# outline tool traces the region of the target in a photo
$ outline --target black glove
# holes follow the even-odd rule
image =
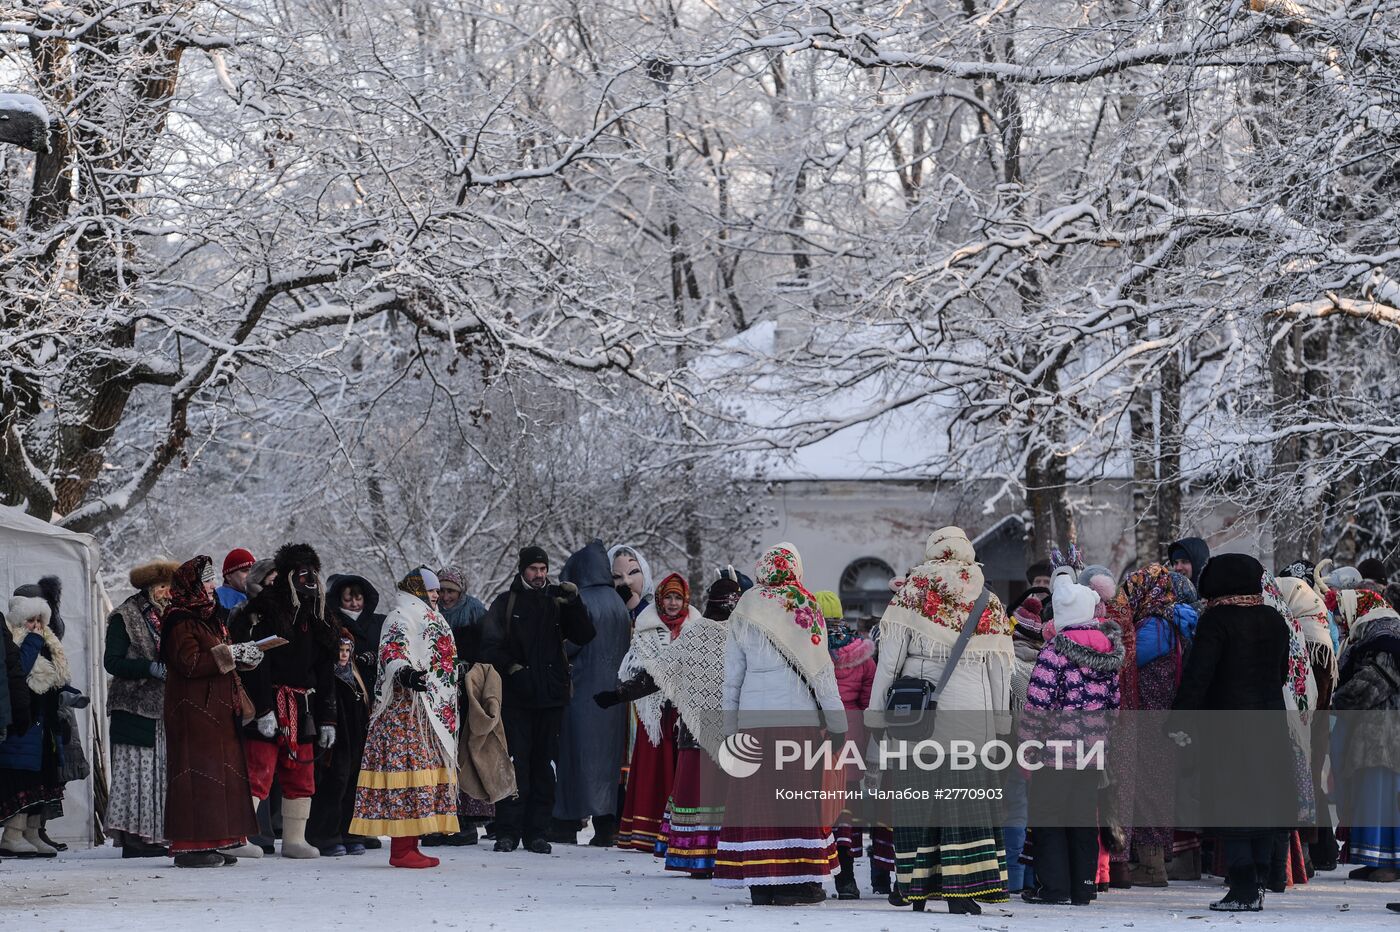
[[[375,665],[375,653],[367,651],[356,654],[356,660],[364,667],[372,669]]]
[[[395,678],[398,684],[404,688],[419,692],[427,691],[427,671],[417,670],[410,667],[403,667],[397,673]]]
[[[593,697],[593,701],[601,708],[606,709],[619,705],[623,700],[616,690],[596,693]]]
[[[563,582],[551,587],[551,595],[559,604],[564,605],[570,604],[578,598],[579,592],[577,585],[570,582]]]
[[[624,603],[630,602],[634,595],[634,593],[630,585],[624,582],[615,586],[615,590]]]

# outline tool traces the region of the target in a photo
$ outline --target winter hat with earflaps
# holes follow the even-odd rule
[[[137,565],[130,570],[129,581],[133,588],[143,591],[147,591],[157,585],[170,585],[175,572],[179,566],[178,562],[166,560],[156,560],[146,563]]]

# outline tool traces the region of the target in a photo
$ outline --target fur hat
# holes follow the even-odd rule
[[[300,566],[310,566],[319,576],[321,569],[321,564],[318,554],[309,544],[286,544],[279,548],[274,556],[274,565],[280,577],[288,577],[292,570]]]
[[[49,603],[40,596],[16,595],[10,598],[7,609],[6,620],[12,630],[21,630],[30,619],[37,617],[42,619],[44,627],[48,627],[52,613]]]
[[[45,625],[61,640],[67,630],[60,613],[62,588],[61,578],[53,575],[49,575],[40,578],[37,584],[27,584],[16,588],[13,595],[43,599],[51,610]]]
[[[1234,596],[1263,595],[1264,568],[1258,560],[1246,554],[1236,553],[1212,555],[1201,572],[1198,590],[1199,596],[1207,601]]]
[[[179,568],[179,563],[167,560],[157,560],[138,565],[132,568],[129,574],[129,581],[133,588],[140,590],[147,590],[156,585],[169,585],[173,579],[174,573]]]

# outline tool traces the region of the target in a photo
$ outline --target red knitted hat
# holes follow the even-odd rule
[[[252,552],[242,548],[235,548],[228,553],[223,563],[222,575],[226,576],[239,570],[249,568],[256,562]]]

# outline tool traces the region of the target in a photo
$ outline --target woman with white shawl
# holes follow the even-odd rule
[[[358,835],[391,836],[391,867],[426,868],[438,866],[438,859],[424,856],[418,849],[419,837],[428,833],[457,833],[457,769],[458,685],[455,644],[449,623],[434,609],[429,594],[440,587],[434,573],[422,567],[401,580],[396,605],[383,624],[378,657],[377,693],[367,736],[350,833]]]
[[[816,742],[823,724],[827,732],[843,736],[848,725],[827,643],[826,623],[814,595],[803,586],[801,558],[793,544],[783,543],[769,549],[756,564],[755,585],[741,596],[730,617],[725,647],[723,696],[725,749],[741,761],[751,752],[767,764],[778,735]],[[819,799],[800,795],[781,819],[773,819],[778,788],[820,790],[824,772],[799,766],[776,772],[776,767],[729,781],[714,876],[715,885],[749,889],[753,905],[807,905],[826,899],[822,885],[838,861],[834,835],[823,822]]]
[[[962,529],[947,526],[929,535],[924,562],[911,570],[880,621],[880,653],[866,721],[870,728],[883,727],[889,691],[898,678],[917,678],[936,685],[986,583],[972,544]],[[895,828],[897,886],[890,896],[892,905],[912,904],[919,911],[930,898],[948,900],[950,914],[980,914],[979,902],[995,903],[1008,901],[1005,845],[1000,815],[990,803],[967,801],[934,809],[930,802],[921,814],[908,807]],[[1011,683],[1014,658],[1011,623],[999,599],[991,594],[938,703],[939,712],[955,711],[955,716],[938,715],[932,739],[947,745],[944,721],[952,723],[957,739],[969,740],[979,747],[1010,730]],[[945,775],[921,774],[947,787],[949,778],[967,777],[969,789],[983,784],[972,771],[951,771]]]

